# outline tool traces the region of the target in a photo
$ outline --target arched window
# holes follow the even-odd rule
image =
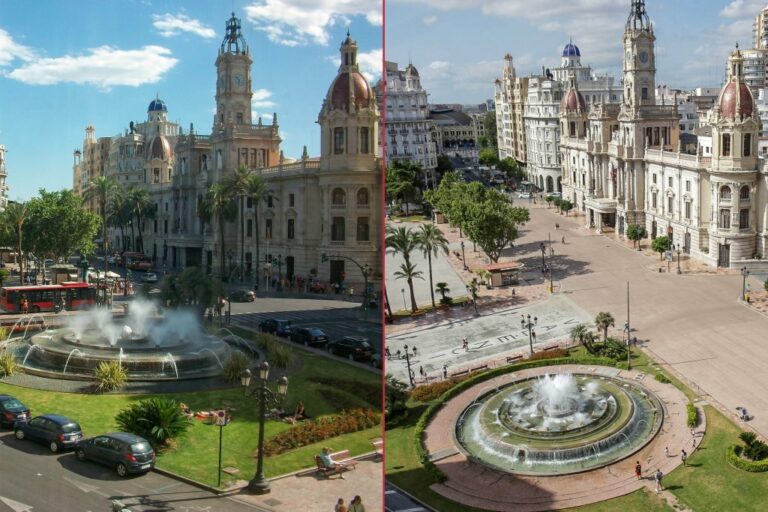
[[[335,188],[332,193],[332,205],[337,206],[341,205],[341,206],[345,205],[346,201],[346,194],[342,188]]]
[[[731,198],[731,190],[729,186],[722,186],[720,189],[720,199],[723,200],[730,200]]]
[[[742,186],[740,190],[740,199],[743,200],[748,200],[750,195],[750,191],[748,186]]]
[[[369,193],[367,188],[360,188],[357,193],[357,206],[369,206]]]
[[[334,129],[334,154],[340,154],[344,152],[345,144],[345,128],[339,127]]]
[[[731,156],[731,134],[722,134],[722,143],[721,156]]]

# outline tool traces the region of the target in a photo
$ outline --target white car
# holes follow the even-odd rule
[[[528,192],[522,192],[518,194],[518,197],[522,199],[529,199],[531,198],[531,194]]]
[[[553,192],[549,194],[549,195],[556,198],[560,198],[562,197],[562,193],[560,192]]]
[[[145,282],[150,283],[154,283],[158,282],[158,278],[157,274],[149,272],[144,275],[143,280]]]

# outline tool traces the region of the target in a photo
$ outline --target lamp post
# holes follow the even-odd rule
[[[411,356],[416,357],[417,355],[417,348],[415,347],[412,348],[412,354],[409,350],[408,345],[404,345],[404,353],[406,360],[408,374],[411,387],[415,387],[414,375],[411,369],[410,358]]]
[[[368,314],[369,296],[369,292],[368,279],[373,269],[366,263],[362,268],[362,273],[364,280],[363,303],[364,318],[367,320]]]
[[[259,366],[259,386],[250,392],[250,396],[256,396],[259,401],[260,410],[259,415],[259,427],[258,452],[257,467],[255,475],[248,485],[249,492],[256,494],[266,494],[270,492],[270,486],[264,474],[263,467],[264,435],[267,403],[279,405],[283,400],[287,392],[288,382],[287,377],[283,376],[277,380],[277,391],[270,390],[267,386],[269,373],[269,364],[265,361]],[[250,370],[246,369],[241,375],[241,385],[243,386],[245,395],[249,396],[249,388],[252,377]]]
[[[227,255],[229,260],[229,269],[227,281],[231,281],[232,267],[233,252],[231,249],[227,251]]]
[[[679,276],[682,272],[681,271],[680,262],[680,258],[681,248],[679,243],[675,246],[675,251],[677,254],[677,273]]]
[[[746,278],[749,276],[750,272],[746,267],[742,267],[741,269],[741,273],[743,277],[743,281],[741,298],[742,300],[746,300]]]
[[[404,290],[404,288],[401,288],[401,292],[403,300],[404,307],[404,311],[407,311],[407,305]]]
[[[282,283],[281,285],[282,279],[281,269],[282,263],[282,257],[279,253],[277,257],[278,275],[278,284],[276,292],[277,291],[282,291]]]
[[[468,268],[466,264],[465,251],[465,246],[464,241],[461,241],[462,256],[463,268],[466,272],[468,269]]]
[[[530,350],[531,356],[534,353],[533,348],[533,341],[536,337],[535,333],[532,329],[537,323],[537,318],[535,315],[533,318],[533,322],[531,322],[531,314],[521,315],[521,327],[524,329],[528,328]]]
[[[542,255],[542,267],[543,269],[546,265],[545,264],[545,258],[546,248],[544,243],[542,241],[540,244],[540,248]]]

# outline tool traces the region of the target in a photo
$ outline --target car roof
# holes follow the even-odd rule
[[[129,444],[134,444],[140,442],[144,442],[149,443],[145,439],[137,435],[131,433],[123,432],[113,432],[95,436],[98,437],[110,437]]]
[[[339,339],[342,340],[349,340],[361,342],[367,342],[368,340],[367,338],[352,336],[345,336]]]
[[[47,419],[57,424],[62,425],[73,423],[79,423],[72,419],[62,415],[54,414],[45,414],[39,416]]]
[[[13,396],[5,394],[0,394],[0,401],[2,401],[10,399],[16,399]]]

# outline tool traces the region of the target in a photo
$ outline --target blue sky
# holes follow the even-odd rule
[[[419,70],[423,85],[430,94],[430,101],[437,103],[478,103],[493,96],[493,80],[501,74],[504,53],[511,52],[519,76],[540,71],[542,66],[551,67],[558,66],[562,49],[571,36],[581,50],[583,64],[590,64],[600,72],[609,72],[620,79],[623,29],[632,3],[628,0],[388,0],[386,22],[386,59],[406,64],[409,58]],[[738,41],[743,49],[752,47],[752,24],[757,13],[768,4],[767,0],[646,0],[646,7],[655,28],[657,56],[657,83],[679,88],[710,87],[719,86],[723,80],[727,55]]]
[[[286,156],[298,157],[306,144],[311,155],[319,155],[319,130],[315,120],[338,65],[338,49],[349,25],[353,37],[358,41],[362,71],[371,79],[380,75],[382,53],[381,0],[306,0],[194,1],[121,0],[35,1],[3,0],[0,16],[0,144],[6,145],[9,194],[10,199],[30,199],[41,186],[50,190],[72,187],[72,151],[81,147],[87,124],[94,124],[97,137],[115,135],[126,129],[130,121],[145,121],[147,107],[157,93],[168,104],[169,119],[180,122],[186,132],[191,121],[198,133],[208,133],[212,124],[215,87],[215,61],[231,11],[242,19],[244,36],[250,48],[253,64],[254,113],[270,116],[277,111]]]

